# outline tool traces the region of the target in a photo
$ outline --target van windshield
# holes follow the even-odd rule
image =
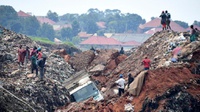
[[[85,100],[91,97],[94,97],[98,95],[98,90],[94,84],[92,83],[88,84],[88,85],[84,87],[72,94],[72,97],[74,97],[75,101],[78,102]]]

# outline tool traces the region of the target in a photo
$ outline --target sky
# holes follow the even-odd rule
[[[123,13],[132,13],[140,15],[147,22],[151,20],[151,17],[159,17],[159,16],[163,10],[168,10],[168,11],[171,15],[171,19],[173,20],[177,20],[185,22],[191,25],[195,20],[200,21],[200,0],[0,0],[0,5],[9,5],[13,7],[17,12],[21,10],[25,12],[31,12],[33,15],[38,16],[46,16],[48,11],[51,10],[52,12],[56,12],[59,16],[61,16],[67,13],[76,13],[80,14],[85,13],[91,8],[96,8],[101,11],[105,11],[105,9],[118,9]]]

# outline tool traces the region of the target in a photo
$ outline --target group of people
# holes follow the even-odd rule
[[[37,48],[35,45],[30,51],[29,48],[30,47],[26,46],[26,49],[23,49],[22,45],[20,45],[18,51],[18,59],[19,67],[22,67],[24,64],[26,68],[27,66],[27,64],[30,59],[31,61],[31,71],[33,74],[35,70],[36,72],[36,76],[38,76],[38,68],[40,71],[40,80],[43,80],[44,74],[44,68],[46,60],[46,56],[41,52],[41,48]],[[25,65],[24,63],[25,61]]]
[[[167,11],[162,11],[161,15],[158,17],[161,17],[161,21],[162,29],[165,30],[170,29],[171,31],[170,22],[171,16],[169,12],[166,10]]]
[[[117,84],[118,90],[118,95],[121,96],[124,92],[126,82],[125,79],[124,79],[122,74],[120,74],[119,79],[116,81],[114,82]],[[143,67],[144,65],[144,70],[149,70],[151,66],[151,61],[146,55],[142,62]],[[130,69],[128,75],[127,87],[129,88],[130,84],[134,81],[134,76],[133,78],[130,72]]]

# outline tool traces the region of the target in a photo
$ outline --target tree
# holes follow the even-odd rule
[[[151,17],[151,20],[153,20],[157,17]]]
[[[175,20],[174,22],[178,24],[182,27],[184,28],[188,28],[188,23],[181,21]]]
[[[105,30],[101,29],[102,30],[98,30],[97,33],[98,36],[104,36]]]
[[[9,21],[17,20],[18,18],[17,12],[14,10],[12,6],[7,6],[1,5],[0,8],[0,24],[6,27],[8,25]]]
[[[39,32],[38,30],[38,35],[42,37],[46,37],[50,40],[53,41],[55,36],[55,32],[52,26],[46,23],[43,23],[42,26],[41,25]]]
[[[69,28],[62,28],[61,31],[61,35],[63,40],[70,40],[71,41],[73,36],[72,33],[72,29],[68,27]]]
[[[79,16],[78,14],[72,14],[66,13],[68,14],[64,14],[64,15],[59,17],[61,21],[66,21],[71,22],[77,19]]]
[[[72,36],[77,36],[80,31],[80,26],[78,22],[79,21],[74,20],[76,21],[73,21],[72,26]]]
[[[28,17],[24,19],[23,24],[23,32],[28,35],[35,36],[37,36],[38,28],[39,30],[40,26],[39,22],[35,16],[30,16],[32,17]]]
[[[55,22],[58,22],[58,14],[55,12],[51,12],[51,10],[49,10],[47,14],[47,18],[48,18]]]
[[[86,23],[87,27],[86,32],[89,33],[93,34],[97,32],[98,28],[98,27],[95,21],[93,20],[90,20],[86,21]]]
[[[77,36],[76,36],[72,38],[72,43],[75,44],[75,45],[80,43],[81,41],[79,37]]]
[[[196,25],[200,27],[200,22],[195,20],[193,24],[194,25]]]
[[[10,21],[9,24],[9,26],[11,30],[17,32],[15,33],[19,33],[22,29],[23,27],[21,23],[19,22],[21,21],[15,20],[14,21]]]

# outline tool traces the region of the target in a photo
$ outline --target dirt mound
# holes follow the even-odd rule
[[[112,69],[112,67],[108,67],[109,74],[103,74],[96,76],[93,75],[92,78],[98,82],[101,86],[104,93],[104,100],[99,102],[94,102],[90,100],[83,102],[78,103],[79,107],[76,107],[77,103],[70,104],[62,109],[65,111],[81,111],[88,112],[86,111],[96,112],[94,111],[103,112],[115,112],[126,111],[127,107],[137,112],[142,111],[144,112],[149,111],[155,112],[160,111],[183,111],[186,107],[190,111],[196,112],[199,108],[200,103],[199,102],[200,89],[199,82],[200,78],[198,70],[199,70],[199,58],[200,42],[196,41],[191,43],[187,41],[188,37],[183,37],[186,39],[182,39],[182,34],[177,32],[169,31],[162,31],[156,33],[145,42],[139,47],[133,50],[132,54],[116,65],[115,69],[114,69],[109,71],[110,68]],[[124,74],[126,80],[127,76],[126,74],[130,71],[133,76],[137,76],[143,69],[141,62],[146,55],[151,59],[152,63],[152,67],[148,72],[145,78],[142,88],[141,92],[138,96],[134,96],[127,92],[123,96],[119,98],[113,91],[113,84],[118,78],[118,74]],[[178,63],[171,63],[172,53],[171,43],[176,43],[181,49],[181,53],[178,57]],[[114,61],[110,61],[106,66],[115,64],[116,60]],[[180,103],[184,100],[188,101],[186,104]],[[177,103],[172,105],[172,102]],[[99,62],[94,64],[99,64],[100,60]]]
[[[62,106],[69,102],[70,97],[69,93],[66,88],[61,84],[74,73],[74,71],[69,64],[65,62],[63,58],[58,55],[53,53],[44,46],[40,46],[25,35],[20,34],[16,34],[16,33],[1,27],[3,33],[0,37],[0,77],[1,89],[0,87],[1,94],[1,98],[0,96],[1,101],[0,106],[2,111],[33,111],[32,107],[37,111],[52,111],[56,109],[56,107]],[[23,45],[23,48],[28,45],[31,49],[34,46],[41,47],[43,52],[47,57],[45,69],[45,76],[44,81],[40,81],[38,76],[31,72],[30,63],[28,59],[28,64],[23,66],[19,68],[17,61],[17,50],[19,45]],[[29,106],[26,105],[31,105]]]

